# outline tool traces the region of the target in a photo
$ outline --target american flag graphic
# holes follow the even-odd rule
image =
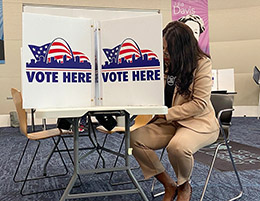
[[[128,61],[131,62],[132,62],[133,56],[134,54],[135,59],[139,58],[142,55],[147,54],[148,58],[148,60],[152,60],[150,59],[155,58],[157,59],[157,55],[155,53],[148,49],[141,50],[135,42],[135,41],[131,39],[127,39],[121,44],[111,49],[103,49],[104,52],[109,62],[115,62],[119,63],[121,62],[123,58]]]
[[[115,62],[118,56],[118,52],[120,47],[120,45],[118,45],[112,49],[103,49],[104,52],[106,56],[109,61],[109,62],[113,62],[113,58]]]
[[[123,57],[124,59],[129,61],[132,62],[132,58],[134,54],[135,56],[135,58],[139,58],[141,55],[140,51],[136,44],[131,40],[128,40],[124,42],[121,47],[119,54],[119,60],[120,62]]]
[[[40,59],[41,57],[43,61],[44,61],[46,53],[47,53],[48,48],[50,44],[51,43],[48,43],[41,46],[31,45],[29,45],[29,47],[34,56],[37,61],[41,60]]]
[[[72,58],[72,54],[70,50],[67,45],[59,41],[55,41],[50,45],[47,57],[49,63],[51,59],[51,57],[54,57],[58,62],[62,63],[63,62],[63,58],[65,54],[67,58],[67,60],[68,60]]]
[[[79,56],[80,62],[88,61],[89,63],[89,58],[83,53],[79,51],[72,51],[69,47],[64,40],[57,39],[53,41],[55,42],[45,44],[41,46],[32,45],[28,45],[31,50],[36,60],[39,61],[41,57],[43,61],[47,63],[50,62],[52,57],[54,57],[59,63],[63,63],[63,60],[65,54],[68,61],[70,59],[74,56],[75,59],[78,55]]]
[[[156,54],[150,50],[148,49],[145,49],[141,50],[142,55],[143,54],[147,54],[148,56],[148,60],[151,60],[153,58],[158,58]]]

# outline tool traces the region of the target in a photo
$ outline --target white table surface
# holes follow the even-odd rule
[[[163,114],[167,114],[169,109],[165,106],[92,106],[94,107],[78,108],[67,108],[47,109],[36,109],[36,117],[39,118],[57,118],[80,117],[84,115],[86,113],[90,111],[107,111],[124,110],[128,112],[129,114],[134,115],[144,115],[148,114],[150,115]]]

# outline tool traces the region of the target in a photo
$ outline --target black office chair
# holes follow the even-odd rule
[[[253,78],[257,85],[260,85],[260,71],[259,70],[256,66],[254,67]]]
[[[215,152],[208,173],[200,201],[202,201],[204,197],[207,187],[211,174],[213,168],[217,157],[218,152],[221,146],[225,145],[229,154],[230,159],[238,182],[240,191],[239,194],[229,200],[229,201],[236,200],[241,197],[242,197],[243,193],[243,189],[241,181],[231,152],[229,144],[230,140],[229,139],[229,130],[231,125],[232,113],[234,111],[233,106],[233,97],[227,94],[212,94],[211,97],[211,101],[213,105],[220,127],[220,132],[218,140],[212,145],[208,146],[202,149],[215,149]]]
[[[202,150],[215,150],[214,154],[208,173],[203,190],[200,200],[201,201],[203,200],[208,184],[217,156],[219,150],[221,146],[225,145],[229,154],[230,159],[239,185],[240,190],[239,194],[228,200],[230,201],[235,200],[241,197],[243,193],[243,189],[238,172],[237,171],[229,145],[229,131],[231,124],[232,113],[234,109],[233,108],[233,97],[227,94],[212,94],[211,97],[211,101],[213,105],[220,127],[220,131],[218,140],[214,143],[201,149]],[[152,197],[156,197],[163,194],[165,192],[161,192],[156,194],[154,192],[154,188],[155,180],[154,180],[151,191]]]

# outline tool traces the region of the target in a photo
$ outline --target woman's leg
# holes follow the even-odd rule
[[[169,143],[167,147],[168,155],[170,161],[173,167],[177,177],[178,181],[178,194],[179,200],[190,200],[186,199],[180,197],[190,197],[191,192],[191,188],[188,182],[190,179],[194,163],[193,154],[201,148],[214,142],[215,142],[218,137],[219,131],[213,132],[214,133],[204,134],[198,133],[190,129],[182,127],[179,127],[176,132],[174,136]]]
[[[133,149],[133,154],[140,165],[141,168],[146,179],[154,176],[163,184],[165,189],[165,193],[163,201],[172,201],[173,198],[176,192],[177,186],[173,179],[166,173],[165,169],[162,164],[154,150],[160,149],[166,147],[168,143],[174,134],[175,132],[175,127],[171,124],[167,124],[165,120],[159,119],[154,122],[136,130],[131,133],[131,146]]]
[[[130,138],[131,136],[130,145],[133,149],[133,154],[138,162],[143,172],[145,178],[147,179],[160,173],[164,172],[165,170],[158,157],[154,150],[162,149],[162,148],[166,147],[169,142],[173,136],[175,132],[175,127],[171,124],[167,124],[166,120],[162,119],[157,119],[156,121],[145,126],[137,129],[131,132]]]

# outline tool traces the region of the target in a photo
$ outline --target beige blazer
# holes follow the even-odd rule
[[[218,124],[212,104],[210,100],[212,83],[212,65],[211,60],[207,58],[202,58],[199,62],[198,68],[194,72],[194,80],[190,86],[191,93],[189,97],[185,97],[177,93],[176,87],[173,96],[172,107],[168,109],[168,113],[166,116],[167,121],[174,121],[178,122],[182,126],[186,127],[198,132],[205,133],[210,133],[215,131],[219,128]]]

